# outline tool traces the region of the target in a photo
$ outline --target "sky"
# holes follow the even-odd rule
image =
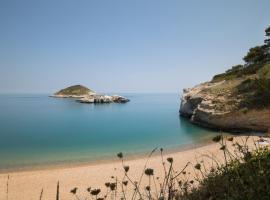
[[[29,0],[0,0],[0,93],[52,93],[67,86],[78,84],[84,85],[98,92],[147,92],[181,92],[183,88],[192,86],[211,79],[213,75],[223,72],[234,65],[243,63],[242,59],[250,47],[262,44],[265,37],[264,32],[265,28],[270,25],[270,0],[206,0],[202,1],[188,0],[47,0],[43,1]]]

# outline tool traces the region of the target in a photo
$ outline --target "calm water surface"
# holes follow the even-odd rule
[[[61,99],[51,98],[46,95],[0,95],[0,169],[6,169],[48,164],[57,163],[65,163],[87,161],[94,161],[106,158],[112,158],[120,151],[127,153],[139,153],[151,151],[155,147],[162,147],[168,149],[196,143],[203,139],[211,137],[217,133],[192,125],[186,120],[179,117],[180,96],[177,94],[122,94],[129,98],[131,101],[125,104],[104,104],[100,105],[88,104],[81,104],[69,99]]]

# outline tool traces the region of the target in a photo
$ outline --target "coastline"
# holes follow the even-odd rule
[[[121,177],[122,179],[123,174],[121,162],[116,160],[112,162],[89,164],[59,168],[50,169],[50,168],[39,170],[20,171],[0,174],[0,199],[4,199],[6,190],[7,176],[10,175],[9,184],[9,200],[14,200],[19,198],[20,200],[33,199],[38,197],[42,188],[44,189],[44,199],[55,199],[56,185],[58,180],[60,183],[60,193],[62,199],[74,199],[70,191],[70,190],[78,186],[81,197],[85,197],[87,195],[86,188],[90,186],[93,188],[100,188],[104,193],[105,189],[104,183],[110,180],[110,176]],[[210,142],[199,147],[173,152],[168,152],[165,150],[164,158],[173,157],[175,166],[176,166],[177,170],[183,168],[187,162],[195,163],[202,158],[204,154],[213,155],[218,158],[222,158],[222,153],[219,149],[219,144]],[[136,158],[124,157],[126,165],[130,166],[129,175],[136,180],[141,173],[146,160],[145,157]],[[163,169],[160,156],[156,154],[150,158],[148,166],[155,169],[155,175],[162,176]],[[250,136],[249,145],[253,145],[254,141],[258,140],[259,136]],[[235,136],[235,141],[242,141],[247,137],[243,136]],[[142,181],[142,184],[147,183],[147,179]],[[132,192],[132,186],[128,189]],[[190,172],[192,177],[192,169]]]
[[[100,159],[89,160],[61,161],[59,162],[45,163],[30,165],[21,166],[17,166],[9,168],[0,169],[0,175],[4,174],[8,174],[24,172],[29,172],[49,170],[65,169],[77,167],[92,166],[105,164],[116,163],[120,161],[117,157],[117,153],[119,152],[115,152],[115,156],[114,157],[108,156],[101,157]],[[160,156],[159,151],[160,148],[164,148],[164,153],[163,153],[165,156],[171,154],[177,153],[193,149],[195,150],[195,149],[211,144],[212,140],[212,136],[207,136],[191,143],[184,144],[176,146],[165,147],[155,147],[157,148],[156,152],[151,156],[154,157]],[[122,152],[126,157],[126,161],[130,161],[140,159],[146,159],[151,150],[147,151],[132,153],[128,153]],[[224,133],[224,135],[230,134],[228,133]]]

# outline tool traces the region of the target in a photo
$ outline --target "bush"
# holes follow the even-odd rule
[[[258,149],[250,154],[246,153],[244,162],[240,159],[237,159],[231,162],[226,166],[223,166],[208,174],[207,177],[200,182],[199,186],[192,189],[191,192],[188,192],[178,197],[178,200],[184,199],[185,200],[209,200],[207,199],[223,200],[227,199],[234,200],[245,200],[249,199],[264,200],[269,199],[270,193],[270,152],[268,148],[261,148],[263,149]]]
[[[238,86],[237,87],[237,94],[240,94],[244,96],[243,100],[240,104],[240,108],[246,107],[249,108],[262,108],[269,107],[270,105],[270,78],[260,77],[253,79],[248,79],[244,81]]]

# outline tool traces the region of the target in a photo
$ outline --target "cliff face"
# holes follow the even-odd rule
[[[190,89],[184,89],[182,98],[181,100],[180,113],[182,116],[190,118],[190,121],[194,123],[202,126],[216,129],[221,130],[234,132],[249,131],[257,131],[266,132],[270,130],[270,107],[259,108],[246,108],[240,105],[244,100],[244,96],[236,92],[236,88],[246,80],[246,78],[238,78],[231,80],[225,80],[217,82],[207,82],[194,87]]]

